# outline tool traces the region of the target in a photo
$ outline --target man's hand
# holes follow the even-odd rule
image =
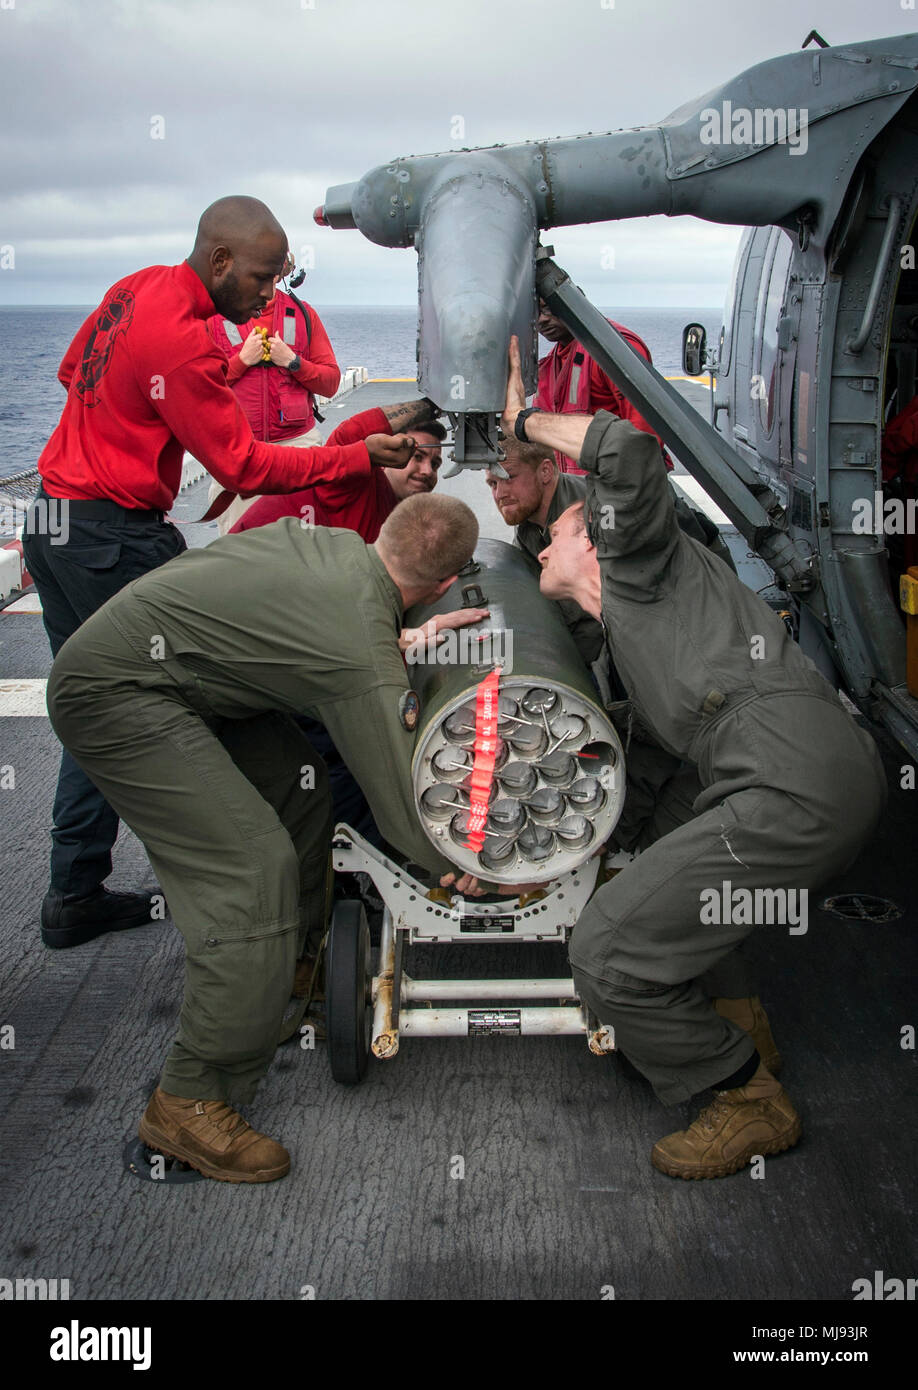
[[[247,337],[239,351],[239,357],[246,367],[251,367],[261,361],[263,350],[263,340],[254,328]]]
[[[463,874],[457,877],[457,873],[448,873],[440,878],[440,886],[446,888],[452,887],[455,892],[466,896],[481,897],[488,891],[486,887],[482,885],[478,878],[469,874]]]
[[[365,441],[372,464],[379,467],[403,468],[407,466],[415,450],[415,441],[412,436],[403,434],[391,435],[377,433],[367,437]]]
[[[521,369],[521,359],[518,339],[515,335],[510,338],[509,353],[509,370],[506,400],[500,426],[506,436],[513,436],[516,417],[526,404],[526,398]]]
[[[267,339],[270,352],[270,359],[272,364],[284,368],[298,355],[277,333]]]
[[[458,610],[431,618],[421,628],[403,629],[399,638],[399,649],[403,653],[420,642],[432,643],[437,646],[444,640],[446,630],[470,625],[481,621],[489,616],[489,609],[470,608]]]
[[[593,416],[540,412],[527,418],[525,434],[529,441],[563,453],[578,462],[586,434],[592,422]],[[514,336],[510,338],[509,354],[509,370],[506,401],[500,427],[506,436],[512,436],[518,414],[525,408],[525,391],[523,383],[518,339]]]
[[[429,629],[433,624],[433,632],[438,633],[450,629],[455,629],[475,624],[490,616],[490,610],[477,608],[465,608],[436,616],[426,625]]]
[[[469,874],[464,874],[458,877],[455,873],[448,873],[440,878],[440,886],[446,888],[452,887],[455,892],[466,896],[479,897],[492,893],[507,897],[516,897],[545,888],[545,884],[503,885],[488,885],[476,877]]]

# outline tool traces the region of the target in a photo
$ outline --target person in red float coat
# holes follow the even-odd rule
[[[882,473],[884,489],[891,496],[899,495],[906,506],[918,497],[918,395],[901,412],[888,422],[882,435]],[[890,545],[891,537],[886,539],[896,566],[902,571],[918,564],[918,536],[912,531],[906,531],[904,538]]]
[[[339,386],[341,373],[324,326],[314,308],[276,286],[274,294],[261,315],[237,326],[217,313],[207,321],[208,332],[228,360],[227,378],[258,440],[297,447],[321,446],[323,438],[316,427],[314,402],[317,395],[332,397]],[[256,499],[236,498],[218,520],[219,530],[225,534]],[[218,484],[211,485],[211,502],[221,490]],[[292,270],[291,257],[285,270]],[[266,346],[271,356],[265,360]]]
[[[630,421],[635,427],[651,434],[656,433],[623,393],[613,383],[589,354],[577,343],[561,320],[551,313],[543,301],[539,300],[538,328],[540,334],[554,345],[550,353],[539,361],[538,388],[532,404],[549,413],[591,415],[603,410]],[[608,320],[638,354],[652,362],[650,351],[640,337],[622,324]],[[563,453],[555,452],[559,467],[565,473],[582,474],[583,470]],[[661,442],[668,470],[673,467]]]

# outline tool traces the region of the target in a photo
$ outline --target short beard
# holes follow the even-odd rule
[[[541,505],[541,499],[521,515],[517,514],[517,520],[509,521],[502,511],[501,514],[506,524],[515,527],[520,526],[531,519],[538,511]]]
[[[239,304],[239,284],[236,272],[229,270],[219,285],[212,292],[211,297],[218,314],[234,324],[245,320],[236,316],[244,315],[244,307]]]

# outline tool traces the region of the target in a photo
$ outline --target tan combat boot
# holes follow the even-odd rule
[[[157,1087],[140,1122],[138,1135],[149,1148],[187,1163],[207,1177],[228,1182],[268,1182],[282,1177],[289,1172],[290,1156],[283,1146],[256,1131],[225,1102],[213,1100],[196,1100],[171,1095]]]
[[[776,1076],[781,1067],[782,1060],[772,1035],[768,1018],[758,995],[746,998],[717,998],[712,1001],[717,1013],[750,1034],[762,1061],[771,1075]]]
[[[728,1176],[744,1166],[755,1156],[782,1152],[798,1142],[801,1132],[800,1120],[787,1094],[764,1066],[760,1065],[754,1076],[743,1087],[716,1092],[714,1101],[704,1109],[686,1131],[676,1132],[659,1141],[652,1150],[651,1161],[658,1170],[672,1177],[698,1179]]]

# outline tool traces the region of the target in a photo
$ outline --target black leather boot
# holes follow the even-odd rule
[[[47,894],[41,907],[41,934],[44,944],[51,949],[67,948],[84,944],[104,933],[125,930],[149,923],[152,919],[154,893],[126,893],[109,891],[101,887],[85,897],[65,897],[59,893],[52,891]]]

